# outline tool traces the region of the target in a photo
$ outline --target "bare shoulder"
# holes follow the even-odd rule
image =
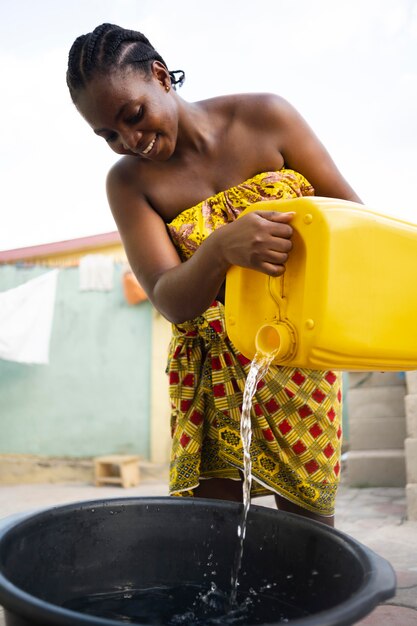
[[[138,179],[138,170],[139,160],[128,156],[123,156],[112,166],[107,175],[107,188],[110,190],[117,188],[126,187],[137,183]]]
[[[146,199],[146,195],[143,182],[144,176],[140,174],[141,165],[138,159],[126,156],[118,160],[111,168],[108,173],[106,183],[106,189],[109,205],[116,222],[119,228],[129,227],[141,217],[143,217],[148,214],[150,208]]]
[[[241,94],[236,94],[217,99],[217,106],[221,107],[229,113],[236,121],[244,123],[246,126],[263,127],[272,125],[276,126],[280,121],[284,122],[295,110],[287,100],[277,94],[271,93],[245,93]]]
[[[117,212],[120,206],[129,197],[134,197],[138,200],[146,198],[146,186],[145,182],[146,178],[143,171],[143,165],[138,158],[128,156],[124,156],[117,161],[111,168],[108,173],[106,183],[107,193],[111,208],[113,213]]]

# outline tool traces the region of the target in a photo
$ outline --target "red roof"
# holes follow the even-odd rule
[[[121,243],[121,239],[118,231],[115,231],[107,233],[46,244],[15,249],[3,251],[0,251],[0,263],[8,263],[36,257],[50,256],[56,254],[62,254],[67,252],[78,251],[85,249],[105,247],[109,245]]]

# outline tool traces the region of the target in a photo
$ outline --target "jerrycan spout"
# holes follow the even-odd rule
[[[273,356],[273,363],[278,364],[292,357],[296,347],[296,343],[294,331],[288,323],[276,321],[268,323],[261,326],[258,330],[255,339],[256,351],[268,356]]]

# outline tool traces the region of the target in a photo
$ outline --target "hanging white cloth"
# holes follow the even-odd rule
[[[113,289],[113,284],[114,262],[112,256],[101,254],[88,254],[80,259],[79,268],[79,285],[81,291],[109,291]]]
[[[52,270],[19,286],[0,293],[0,358],[21,363],[44,364],[49,363],[49,349],[55,302],[58,270]]]

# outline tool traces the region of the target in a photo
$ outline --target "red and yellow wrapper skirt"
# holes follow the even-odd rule
[[[191,496],[201,480],[214,477],[241,480],[243,465],[243,451],[240,433],[241,410],[246,379],[251,362],[235,349],[225,331],[224,308],[220,302],[215,302],[203,315],[191,321],[173,326],[173,335],[169,350],[168,369],[171,405],[172,450],[170,472],[170,495]],[[263,379],[259,382],[253,401],[251,416],[253,433],[250,451],[252,462],[252,496],[278,494],[315,513],[328,516],[333,515],[335,498],[340,476],[342,394],[340,373],[331,371],[319,371],[288,367],[271,366]]]

